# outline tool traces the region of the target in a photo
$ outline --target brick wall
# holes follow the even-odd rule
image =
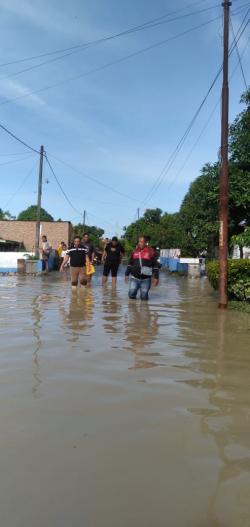
[[[0,238],[8,240],[12,240],[22,242],[27,251],[33,251],[35,244],[35,237],[36,221],[0,221]],[[64,240],[67,245],[72,238],[73,234],[72,226],[70,222],[41,222],[40,231],[41,235],[46,235],[53,248],[56,249],[60,242]]]

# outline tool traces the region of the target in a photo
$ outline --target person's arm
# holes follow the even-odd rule
[[[129,276],[131,273],[133,262],[133,254],[132,254],[129,259],[126,271],[125,272],[125,281],[127,284],[129,277]]]
[[[159,284],[159,266],[157,254],[154,254],[153,258],[152,259],[153,277],[153,285],[156,286]]]
[[[105,249],[102,255],[102,263],[104,263],[107,257],[107,253]]]
[[[66,254],[64,257],[63,261],[60,267],[60,272],[63,272],[64,271],[64,267],[68,262],[70,257],[68,257],[70,256]]]
[[[93,264],[93,263],[95,256],[95,249],[93,245],[90,246],[90,251],[89,258],[91,263]]]

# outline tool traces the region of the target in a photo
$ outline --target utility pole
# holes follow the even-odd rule
[[[229,99],[228,76],[228,61],[229,39],[229,14],[231,2],[227,0],[225,0],[222,5],[224,9],[224,36],[223,75],[222,98],[221,132],[221,161],[219,187],[219,308],[226,309],[228,301],[227,290],[228,272],[227,268],[228,264],[228,119]]]
[[[86,219],[86,210],[84,210],[83,217],[83,229],[85,229]]]
[[[139,221],[140,217],[140,210],[138,207],[137,212],[137,218]]]
[[[39,174],[38,183],[37,206],[36,230],[35,243],[35,253],[36,257],[39,257],[40,234],[40,226],[41,206],[42,186],[43,167],[44,147],[42,146],[41,145],[40,152]]]

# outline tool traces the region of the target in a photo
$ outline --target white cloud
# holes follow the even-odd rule
[[[0,95],[4,100],[9,99],[21,97],[29,92],[29,88],[22,84],[17,82],[10,79],[0,79]],[[15,101],[22,105],[28,106],[33,105],[39,105],[39,107],[43,106],[47,103],[39,96],[34,94],[27,97],[21,98]]]

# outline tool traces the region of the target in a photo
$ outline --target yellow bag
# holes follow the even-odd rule
[[[95,269],[93,264],[90,261],[88,257],[86,259],[86,275],[89,276],[90,276],[95,273]]]

